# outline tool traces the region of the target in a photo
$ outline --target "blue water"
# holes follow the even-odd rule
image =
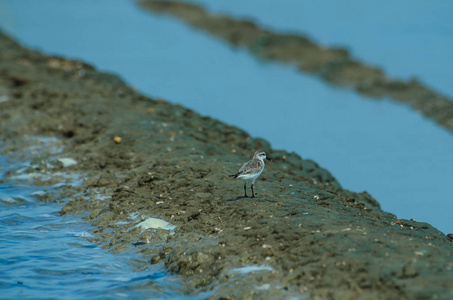
[[[183,287],[177,278],[166,273],[158,266],[152,266],[134,253],[133,249],[127,254],[111,254],[86,239],[94,236],[89,233],[90,228],[87,223],[79,219],[70,217],[62,217],[57,213],[62,207],[62,203],[45,203],[38,200],[39,196],[46,192],[52,195],[54,187],[50,186],[39,187],[31,185],[30,181],[3,177],[6,171],[24,164],[12,161],[0,155],[0,281],[1,299],[73,299],[77,298],[96,299],[136,299],[163,298],[174,299],[183,297]]]
[[[102,69],[118,73],[128,82],[146,94],[165,98],[244,129],[253,135],[268,138],[273,147],[298,152],[302,157],[313,159],[331,171],[344,187],[354,191],[368,190],[381,204],[383,209],[405,218],[428,222],[446,233],[453,231],[453,204],[450,187],[453,177],[453,135],[411,109],[388,100],[370,100],[352,91],[336,88],[308,75],[298,73],[290,67],[258,60],[245,51],[232,48],[228,45],[169,17],[156,15],[141,11],[133,2],[124,0],[73,1],[12,1],[0,0],[0,26],[26,45],[38,48],[46,52],[84,60]],[[307,33],[316,40],[328,45],[345,45],[361,60],[382,66],[390,75],[405,78],[416,76],[445,93],[453,95],[446,75],[453,62],[445,49],[451,48],[451,35],[446,35],[452,25],[449,17],[450,5],[446,2],[436,1],[427,3],[420,1],[398,3],[388,2],[378,10],[374,2],[367,5],[352,0],[343,5],[327,5],[327,2],[283,1],[278,8],[268,9],[272,2],[264,2],[254,6],[250,2],[212,1],[209,9],[252,16],[268,27]]]

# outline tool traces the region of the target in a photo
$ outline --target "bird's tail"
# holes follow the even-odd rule
[[[229,177],[236,178],[238,177],[238,174],[232,174],[234,175],[229,175]]]

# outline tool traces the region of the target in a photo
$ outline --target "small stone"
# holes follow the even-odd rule
[[[92,219],[96,218],[99,214],[100,213],[100,209],[95,209],[97,210],[93,210],[90,215],[91,220]]]

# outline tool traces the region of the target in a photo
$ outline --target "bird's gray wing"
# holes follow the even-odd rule
[[[238,173],[239,174],[248,174],[255,173],[262,168],[262,166],[263,162],[259,160],[251,160],[243,165],[240,169]]]

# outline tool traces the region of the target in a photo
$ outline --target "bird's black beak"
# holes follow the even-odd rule
[[[272,158],[268,157],[266,157],[267,160],[272,161]]]

